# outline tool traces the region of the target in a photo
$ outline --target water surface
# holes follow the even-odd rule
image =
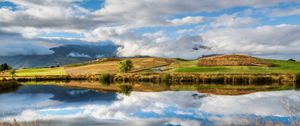
[[[85,89],[48,85],[25,85],[13,92],[0,94],[0,121],[10,121],[14,119],[18,121],[50,120],[52,124],[63,125],[147,125],[151,126],[156,125],[164,125],[168,126],[177,125],[188,126],[232,124],[239,125],[256,125],[258,122],[262,124],[272,123],[277,124],[290,125],[300,122],[300,93],[293,90],[280,91],[258,92],[245,95],[232,96],[216,95],[212,95],[191,91],[172,91],[150,92],[141,92],[133,91],[129,95],[112,92],[103,92]]]

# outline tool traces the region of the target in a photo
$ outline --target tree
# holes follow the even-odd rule
[[[14,69],[13,68],[10,72],[11,76],[14,77],[16,76],[16,70]]]
[[[11,70],[13,68],[11,67],[6,63],[3,64],[1,64],[0,67],[0,71]]]
[[[131,60],[127,59],[122,61],[119,63],[119,68],[120,72],[125,72],[125,73],[129,71],[133,68],[133,64]]]
[[[288,59],[288,61],[295,62],[297,61],[293,59]]]
[[[99,80],[101,83],[101,84],[105,85],[109,85],[111,81],[111,75],[106,73],[102,73],[101,75],[100,73]]]

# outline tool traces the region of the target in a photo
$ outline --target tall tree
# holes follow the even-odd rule
[[[131,60],[127,59],[122,61],[119,63],[119,68],[120,72],[124,72],[124,73],[128,72],[133,68],[133,64]]]

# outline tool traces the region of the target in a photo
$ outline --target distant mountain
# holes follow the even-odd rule
[[[114,57],[116,56],[117,46],[115,45],[110,44],[106,44],[104,45],[67,45],[53,48],[49,49],[55,52],[54,53],[53,55],[60,55],[72,57],[78,57],[93,58],[110,57]]]
[[[0,56],[0,64],[3,63],[7,63],[14,68],[41,67],[47,67],[52,66],[69,64],[74,63],[78,63],[86,61],[93,60],[97,58],[108,57],[116,57],[116,54],[118,46],[110,44],[91,44],[89,45],[67,45],[51,48],[50,50],[54,51],[54,53],[53,54],[45,55],[29,55],[7,56]]]

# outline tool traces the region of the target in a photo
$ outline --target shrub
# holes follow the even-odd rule
[[[13,68],[10,72],[11,76],[14,77],[16,76],[16,70],[14,69]]]
[[[167,86],[170,86],[171,85],[170,80],[172,79],[170,74],[168,73],[166,74],[164,74],[161,79],[163,83],[164,82]]]
[[[13,68],[11,67],[6,63],[3,64],[1,64],[0,67],[0,71],[11,70]]]
[[[171,76],[168,72],[167,74],[164,74],[161,79],[163,82],[169,82],[171,78]]]
[[[288,61],[295,62],[297,61],[293,59],[288,59]]]
[[[108,85],[111,81],[110,77],[111,79],[111,75],[109,74],[100,74],[99,78],[99,82],[100,80],[101,84]]]
[[[128,60],[124,60],[119,63],[119,68],[120,72],[124,72],[125,73],[129,71],[133,68],[133,64],[131,60],[127,59]]]
[[[71,81],[71,77],[68,75],[66,76],[61,77],[63,78],[65,82],[70,82]]]

